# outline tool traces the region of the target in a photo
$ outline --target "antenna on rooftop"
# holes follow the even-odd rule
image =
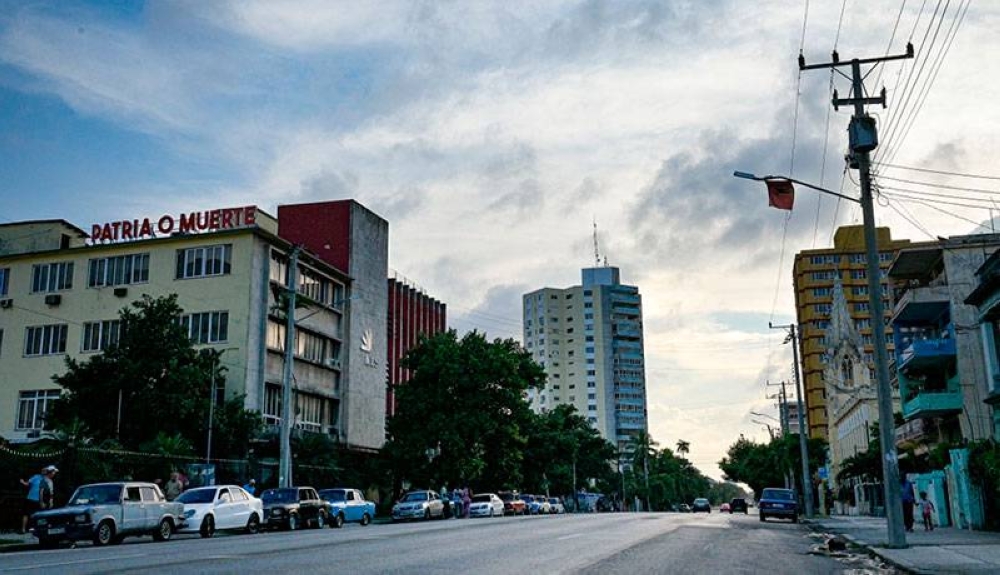
[[[597,232],[597,228],[596,217],[594,217],[593,224],[593,239],[594,245],[595,267],[600,267],[601,261],[599,250],[599,245]]]

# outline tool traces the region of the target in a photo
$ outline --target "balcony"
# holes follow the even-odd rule
[[[953,363],[956,359],[957,350],[956,343],[951,326],[939,332],[935,332],[939,337],[934,338],[926,337],[926,333],[910,339],[904,338],[900,339],[902,349],[897,349],[897,365],[899,370],[905,373],[916,370],[921,370],[948,363]]]
[[[943,313],[947,313],[950,308],[951,297],[948,285],[931,285],[931,286],[899,288],[895,290],[896,302],[893,312],[892,323],[919,323],[923,322],[930,323],[938,319]]]
[[[933,439],[937,437],[937,430],[933,423],[933,420],[918,419],[914,419],[906,422],[894,430],[895,440],[897,447],[907,443],[914,443],[923,441],[929,439]]]
[[[911,399],[902,401],[902,410],[904,418],[908,421],[918,418],[940,417],[961,412],[963,408],[963,397],[961,391],[947,389],[939,391],[929,390],[919,392]]]

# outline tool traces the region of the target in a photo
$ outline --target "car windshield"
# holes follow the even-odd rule
[[[472,498],[472,502],[490,502],[492,498],[488,495],[476,495]]]
[[[695,505],[696,504],[700,504],[702,505],[707,504],[709,503],[707,499],[701,498],[694,500]]]
[[[551,498],[547,501],[549,501],[549,503],[555,505],[555,504],[559,504],[560,502],[558,498]]]
[[[521,499],[526,502],[531,502],[534,500],[533,496],[529,495],[523,495],[522,494]]]
[[[296,502],[298,499],[298,490],[293,488],[289,489],[269,489],[262,494],[261,498],[264,503],[287,503]]]
[[[194,489],[186,491],[176,498],[176,501],[187,504],[196,504],[211,503],[214,501],[216,490],[215,488],[206,488],[204,489]]]
[[[118,485],[99,485],[97,486],[85,486],[78,489],[69,502],[69,505],[89,505],[115,504],[120,502],[121,496],[122,486]]]
[[[342,502],[346,500],[345,490],[340,489],[335,489],[331,490],[321,490],[319,493],[320,497],[328,501],[338,502]]]
[[[506,502],[512,501],[515,499],[512,493],[502,493],[499,495],[502,500]]]
[[[405,495],[402,500],[404,502],[419,502],[428,500],[428,492],[412,492]]]
[[[790,501],[794,500],[794,495],[792,491],[783,489],[764,489],[761,499]]]

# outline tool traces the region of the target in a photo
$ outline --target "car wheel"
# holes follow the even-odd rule
[[[104,520],[98,525],[93,536],[93,542],[95,546],[106,546],[114,541],[116,532],[115,528],[112,522],[108,520]]]
[[[360,524],[362,526],[366,526],[370,524],[371,522],[371,518],[369,514],[368,513],[364,513],[361,519]]]
[[[157,529],[153,534],[154,540],[162,542],[167,541],[172,537],[173,531],[173,524],[169,519],[164,518],[160,522]]]
[[[428,510],[425,510],[424,519],[426,520],[430,520],[431,518],[431,513],[430,509],[426,509]]]
[[[247,525],[245,529],[246,533],[251,534],[257,534],[260,529],[260,520],[257,514],[253,513],[248,520]]]
[[[765,516],[762,512],[760,515],[759,513],[759,520],[760,522],[764,522],[766,517]]]
[[[315,528],[320,529],[324,528],[326,525],[326,516],[325,512],[320,512],[317,516],[314,525]]]
[[[343,527],[345,520],[343,513],[338,513],[331,519],[331,527],[340,529],[339,528]]]
[[[796,525],[799,521],[799,520],[798,516],[793,516],[792,519],[792,523],[796,523]]]
[[[296,531],[299,527],[299,520],[297,514],[290,514],[288,520],[287,526],[289,531]]]
[[[202,538],[212,538],[215,534],[215,530],[214,519],[212,515],[207,515],[204,519],[199,529],[199,533]]]

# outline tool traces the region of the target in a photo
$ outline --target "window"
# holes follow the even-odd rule
[[[595,351],[595,347],[591,346],[587,347],[585,347],[585,352],[588,353],[594,353]]]
[[[296,426],[308,431],[317,432],[323,432],[326,420],[325,416],[327,412],[329,401],[325,398],[315,395],[295,392],[295,410]]]
[[[822,271],[812,272],[811,276],[812,280],[816,281],[833,280],[836,276],[836,272],[831,270],[826,271]]]
[[[831,295],[831,288],[827,287],[821,288],[814,288],[812,291],[814,297],[823,297]]]
[[[187,331],[189,337],[194,344],[204,344],[224,342],[228,340],[228,311],[215,311],[182,315],[180,319],[181,326]]]
[[[852,288],[852,294],[860,296],[867,296],[869,292],[867,286],[856,286]]]
[[[176,279],[186,279],[229,274],[231,270],[231,256],[232,248],[231,244],[217,245],[177,250]]]
[[[60,394],[59,390],[40,390],[36,391],[22,391],[19,395],[17,430],[39,430],[44,428],[44,422],[47,411],[54,400],[59,398]]]
[[[281,386],[277,384],[267,383],[265,390],[265,398],[262,415],[265,423],[275,425],[279,423],[281,419],[282,391]]]
[[[592,313],[587,313],[584,315],[584,319],[587,320],[593,320],[594,316],[594,314]]]
[[[73,262],[61,262],[63,263],[41,264],[37,264],[32,267],[32,282],[31,293],[46,293],[72,289],[73,276],[74,266]]]
[[[862,264],[866,263],[867,259],[865,254],[856,253],[849,255],[849,262],[852,264]]]
[[[832,308],[831,304],[826,303],[822,304],[814,304],[813,308],[815,313],[820,314],[829,314]]]
[[[0,268],[0,297],[6,296],[8,293],[9,284],[10,268]]]
[[[892,261],[893,257],[893,253],[881,252],[883,253],[879,253],[879,261],[882,262],[887,262]]]
[[[25,345],[24,356],[37,356],[61,354],[66,352],[67,324],[53,324],[51,325],[30,327],[26,328]]]
[[[851,270],[851,278],[855,280],[866,279],[867,275],[865,270]]]
[[[112,286],[145,283],[149,282],[149,253],[144,253],[102,258],[97,258],[89,260],[88,287]]]
[[[835,264],[839,262],[839,255],[815,255],[810,257],[810,263],[816,265],[831,264]]]
[[[81,346],[81,352],[91,352],[104,351],[109,347],[113,345],[118,345],[120,337],[120,330],[121,324],[120,320],[107,320],[109,321],[88,322],[83,324],[83,340]]]
[[[854,304],[855,311],[858,312],[868,312],[869,310],[869,303],[865,302],[863,303],[858,303]]]
[[[584,308],[587,309],[593,308],[593,303],[591,302],[585,302],[584,304]]]

